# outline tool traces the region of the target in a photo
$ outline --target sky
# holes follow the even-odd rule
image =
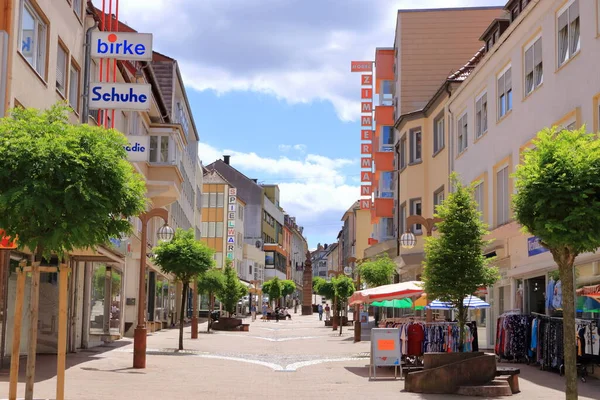
[[[119,19],[140,32],[153,34],[153,49],[178,60],[200,138],[199,155],[205,166],[226,154],[231,155],[231,165],[251,178],[280,187],[280,205],[303,226],[311,249],[322,243],[333,243],[342,225],[341,216],[359,198],[360,90],[360,75],[349,71],[352,60],[373,60],[376,47],[393,47],[397,9],[503,5],[504,0],[119,0]],[[94,0],[94,4],[100,7],[103,0]]]

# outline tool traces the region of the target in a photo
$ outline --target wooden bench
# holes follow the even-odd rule
[[[519,393],[520,392],[518,380],[518,376],[520,373],[520,369],[513,367],[496,367],[496,379],[499,380],[507,381],[510,387],[513,394]]]

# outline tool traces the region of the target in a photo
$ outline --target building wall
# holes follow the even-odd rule
[[[398,80],[396,86],[399,110],[396,116],[423,108],[451,72],[460,68],[482,46],[478,39],[495,17],[503,14],[502,7],[470,8],[419,10],[400,10],[398,14],[395,43],[398,50],[396,63]]]
[[[365,250],[369,247],[369,239],[371,235],[371,216],[369,210],[364,210],[358,209],[355,211],[356,219],[356,228],[355,251],[355,257],[359,260],[363,259]],[[346,261],[344,258],[341,262],[345,265],[347,265]]]
[[[215,257],[216,263],[218,268],[223,268],[225,263],[227,232],[227,213],[226,200],[228,196],[229,185],[224,183],[211,183],[214,178],[205,175],[205,181],[210,183],[203,183],[202,214],[201,240],[216,251]],[[215,232],[215,235],[212,234],[212,228]]]
[[[245,209],[245,205],[238,196],[237,201],[237,208],[235,224],[235,229],[236,233],[235,240],[235,261],[234,263],[238,273],[238,277],[243,278],[248,274],[244,267],[244,225]]]

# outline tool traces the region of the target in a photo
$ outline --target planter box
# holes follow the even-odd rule
[[[218,321],[213,322],[212,327],[210,327],[214,330],[219,330],[228,331],[237,329],[238,327],[242,325],[242,320],[237,318],[225,318],[221,317]]]

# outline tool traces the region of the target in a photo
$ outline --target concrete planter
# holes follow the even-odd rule
[[[480,351],[473,353],[426,353],[424,356],[424,368],[422,371],[412,372],[406,376],[405,385],[405,390],[409,392],[439,394],[451,394],[456,393],[461,386],[468,385],[484,385],[494,380],[496,372],[496,359],[494,355],[486,355]]]
[[[226,318],[222,317],[217,321],[213,322],[212,327],[210,327],[214,330],[229,331],[238,329],[238,327],[242,325],[242,320],[237,318]]]

